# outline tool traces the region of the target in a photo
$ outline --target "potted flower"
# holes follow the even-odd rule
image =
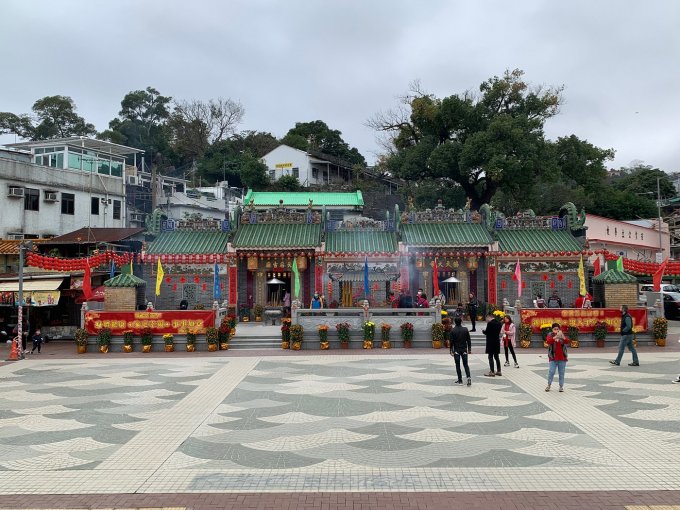
[[[442,323],[446,320],[450,320],[448,316],[449,315],[447,311],[442,309],[440,313],[441,317]]]
[[[294,350],[300,350],[301,348],[304,335],[304,329],[302,325],[297,324],[290,327],[290,334],[291,348]]]
[[[282,321],[281,331],[282,343],[281,345],[282,349],[290,349],[290,334],[291,318],[284,318]]]
[[[552,324],[548,323],[545,323],[540,325],[541,334],[544,348],[548,348],[547,337],[550,332],[551,332],[552,328]]]
[[[236,333],[236,329],[237,319],[236,315],[232,314],[228,315],[227,314],[226,320],[227,318],[227,323],[230,329],[230,340]]]
[[[98,335],[99,351],[102,353],[108,353],[111,341],[112,336],[111,329],[105,328],[100,330]]]
[[[567,337],[570,341],[570,347],[574,348],[578,348],[580,344],[579,339],[579,328],[575,326],[569,326],[567,329]]]
[[[318,330],[320,342],[320,350],[329,350],[328,331],[328,325],[323,324],[318,326]]]
[[[404,348],[411,348],[414,332],[414,327],[412,323],[406,322],[407,323],[402,323],[400,327],[402,341],[403,339]]]
[[[218,329],[214,327],[210,327],[206,329],[206,339],[208,346],[208,351],[212,352],[217,350],[217,346],[219,334]]]
[[[188,329],[186,335],[186,351],[189,352],[194,352],[195,350],[195,344],[197,336],[198,331],[195,329]]]
[[[133,330],[124,330],[123,333],[123,352],[128,353],[132,352],[133,350],[134,334]]]
[[[381,326],[381,346],[383,349],[387,349],[391,348],[390,335],[391,330],[392,326],[384,322]]]
[[[666,346],[666,341],[668,326],[668,322],[666,318],[660,317],[655,317],[653,321],[652,331],[654,336],[656,345],[659,346]]]
[[[77,349],[77,354],[84,354],[87,350],[88,334],[86,330],[82,328],[78,328],[75,332],[74,337]]]
[[[449,348],[449,341],[447,337],[448,336],[446,332],[450,330],[452,322],[451,318],[447,317],[443,319],[442,319],[441,323],[444,329],[444,337],[443,346],[447,348]]]
[[[494,317],[497,321],[502,322],[506,314],[501,310],[497,309],[492,312]]]
[[[442,343],[444,339],[444,335],[445,331],[444,325],[440,323],[436,323],[431,326],[432,342],[432,347],[436,349],[440,349],[442,347]]]
[[[218,342],[220,350],[228,350],[229,346],[228,342],[229,342],[231,334],[231,325],[229,317],[225,316],[222,320],[218,329]]]
[[[336,324],[336,330],[337,330],[341,348],[344,349],[348,349],[349,347],[350,335],[349,330],[350,332],[350,324],[346,322]]]
[[[262,314],[264,310],[263,306],[259,303],[254,305],[253,310],[254,315],[255,319],[256,322],[260,322],[262,319]]]
[[[241,321],[244,322],[249,322],[249,309],[248,309],[246,304],[241,304],[240,307],[240,313]]]
[[[373,349],[373,343],[375,331],[375,323],[371,322],[372,321],[368,321],[364,323],[363,330],[363,349]]]
[[[151,352],[152,349],[153,335],[151,328],[146,328],[141,331],[141,336],[142,352],[147,353]]]
[[[596,347],[605,347],[605,339],[607,335],[607,324],[602,321],[598,321],[594,327],[593,335],[596,341]]]
[[[169,333],[167,333],[163,335],[163,339],[165,348],[165,352],[173,352],[174,350],[174,338],[173,334]]]
[[[523,348],[530,348],[532,339],[532,329],[530,325],[525,323],[521,323],[519,327],[519,332],[520,346]]]

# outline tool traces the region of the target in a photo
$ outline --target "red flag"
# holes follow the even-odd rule
[[[667,257],[660,265],[658,270],[654,273],[653,278],[653,292],[660,292],[661,288],[661,283],[663,275],[665,269],[669,259]]]
[[[514,273],[515,277],[517,281],[518,289],[518,297],[521,297],[522,293],[522,284],[521,271],[519,259],[518,258],[516,265],[516,267]]]
[[[90,262],[86,260],[82,289],[84,294],[85,300],[89,300],[92,296],[91,277],[91,273],[89,263]]]
[[[594,276],[598,276],[601,272],[600,260],[599,256],[595,259],[594,264]]]
[[[433,266],[433,281],[434,297],[438,296],[440,293],[438,274],[438,269],[437,262],[436,258],[435,258]]]

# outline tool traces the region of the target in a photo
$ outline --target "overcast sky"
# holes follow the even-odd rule
[[[680,1],[553,1],[447,1],[291,0],[269,1],[245,0],[162,0],[68,1],[0,0],[0,111],[28,113],[34,101],[48,95],[71,95],[80,114],[102,131],[116,115],[125,93],[151,86],[176,99],[228,97],[240,101],[247,111],[241,129],[268,131],[280,138],[296,123],[321,119],[372,162],[379,151],[374,132],[364,124],[375,112],[394,107],[412,80],[419,79],[423,88],[441,98],[475,88],[485,79],[513,68],[524,69],[526,79],[534,85],[564,85],[564,104],[559,115],[545,126],[550,138],[574,134],[600,147],[616,149],[616,158],[608,166],[619,167],[638,159],[668,172],[680,170]]]

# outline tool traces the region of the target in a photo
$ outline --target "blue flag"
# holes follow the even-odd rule
[[[367,256],[365,257],[364,272],[364,282],[365,298],[368,299],[369,295],[369,272],[367,260]]]
[[[217,262],[215,262],[214,269],[214,299],[216,300],[220,300],[221,298],[221,290],[219,274],[219,270]]]
[[[115,275],[115,262],[113,259],[111,262],[110,274],[110,278],[113,278]]]

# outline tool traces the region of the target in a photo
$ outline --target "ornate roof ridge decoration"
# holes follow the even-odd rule
[[[251,199],[245,210],[241,215],[241,224],[320,224],[322,220],[322,216],[321,212],[313,210],[313,200],[310,199],[306,211],[301,211],[284,207],[283,199],[279,201],[279,207],[261,211],[255,210],[254,200]]]
[[[231,228],[229,220],[225,219],[205,218],[193,218],[175,219],[169,218],[160,220],[160,232],[229,232]]]
[[[413,199],[409,197],[406,210],[400,216],[400,221],[402,224],[437,223],[482,223],[482,217],[479,212],[470,210],[470,201],[468,198],[465,209],[457,209],[451,208],[447,209],[443,206],[441,198],[439,199],[434,209],[426,209],[423,211],[416,211],[413,203]]]
[[[637,283],[637,279],[631,275],[619,270],[615,269],[610,269],[593,278],[592,281],[596,283],[615,284],[628,284]]]
[[[331,232],[364,232],[387,231],[395,231],[394,219],[381,220],[377,220],[370,218],[362,217],[360,218],[351,218],[343,220],[331,220],[329,218],[326,222],[326,231]]]
[[[560,216],[566,218],[570,230],[575,231],[583,231],[588,228],[585,226],[586,216],[584,207],[579,214],[575,206],[572,202],[568,202],[561,207],[559,212]]]

